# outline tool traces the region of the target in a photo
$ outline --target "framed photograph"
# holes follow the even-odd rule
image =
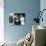
[[[15,25],[25,25],[25,13],[16,13],[12,14],[12,12],[9,17],[9,23],[13,23]]]

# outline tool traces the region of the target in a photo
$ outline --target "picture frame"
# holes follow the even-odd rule
[[[25,13],[10,13],[9,16],[9,23],[13,24],[14,25],[25,25]]]

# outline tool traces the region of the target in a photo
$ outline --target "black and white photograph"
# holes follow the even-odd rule
[[[13,20],[14,22],[13,17],[13,13],[9,13],[9,24],[12,25],[13,25]]]
[[[25,25],[25,13],[13,13],[15,14],[10,13],[9,19],[9,23],[13,23],[15,25]]]

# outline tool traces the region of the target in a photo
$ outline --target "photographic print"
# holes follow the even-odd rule
[[[9,19],[9,23],[13,23],[15,25],[25,25],[25,13],[13,13],[15,14],[10,13],[9,16],[10,14]]]

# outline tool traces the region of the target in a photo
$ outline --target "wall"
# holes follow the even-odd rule
[[[46,0],[40,0],[40,10],[46,9]],[[40,21],[40,25],[45,26],[46,28],[46,11],[45,11],[42,16],[44,20],[42,21],[44,22]],[[46,45],[46,41],[45,39],[45,43]]]
[[[4,0],[4,30],[5,40],[10,41],[17,41],[21,38],[25,36],[28,32],[32,30],[32,25],[35,23],[33,21],[34,17],[38,16],[36,15],[36,11],[37,13],[40,9],[40,0]],[[10,26],[9,24],[9,20],[8,22],[9,18],[8,20],[9,14],[10,12],[14,12],[12,13],[17,12],[24,12],[26,15],[26,25],[24,26]]]
[[[3,6],[4,6],[3,0],[0,0],[0,42],[4,41],[4,10]]]
[[[46,11],[44,11],[42,16],[43,18],[43,23],[41,20],[40,25],[41,25],[46,27]],[[40,0],[40,7],[41,11],[44,9],[46,9],[46,0]]]

